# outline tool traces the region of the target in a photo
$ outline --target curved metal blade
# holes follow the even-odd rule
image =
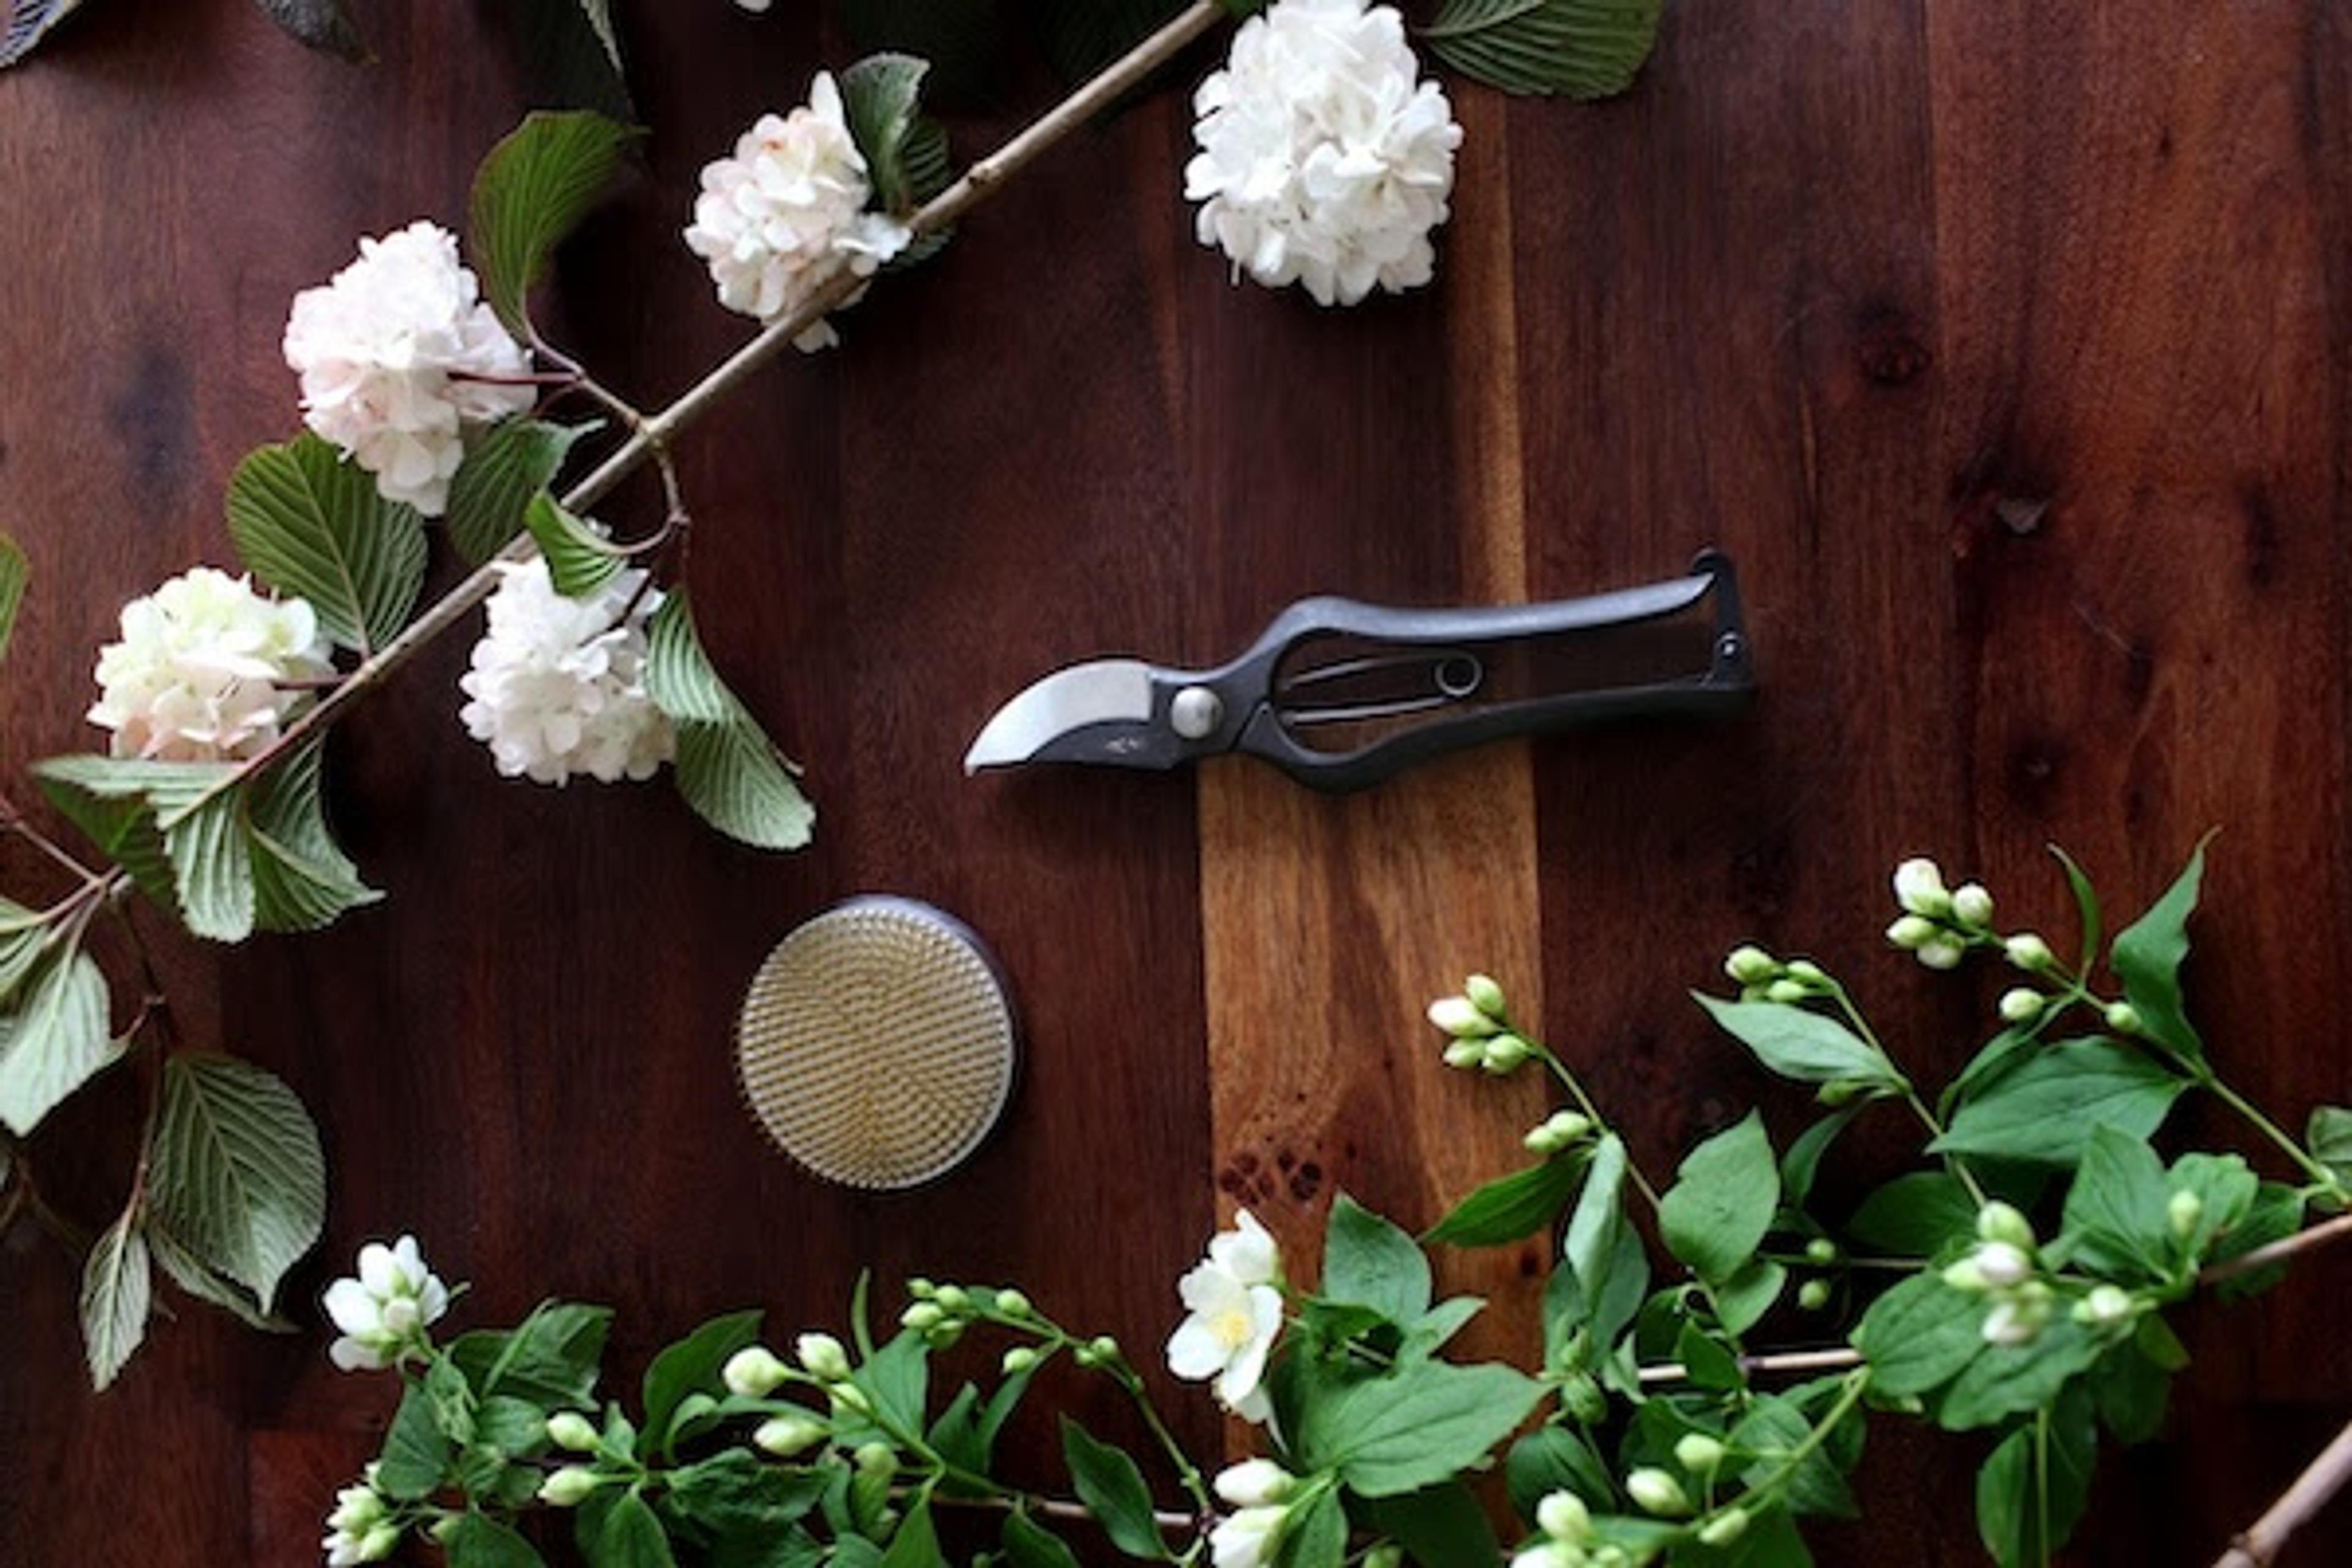
[[[1054,672],[1033,683],[998,710],[973,742],[963,762],[967,775],[985,767],[1007,765],[1028,761],[1054,742],[1079,729],[1106,722],[1144,722],[1152,716],[1151,666],[1136,659],[1114,658],[1090,661]]]

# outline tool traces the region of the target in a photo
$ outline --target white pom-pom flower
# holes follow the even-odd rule
[[[907,226],[887,214],[866,211],[872,191],[867,164],[849,131],[839,89],[829,73],[820,72],[813,81],[809,102],[786,115],[764,114],[740,138],[732,153],[704,167],[691,226],[683,234],[688,247],[707,262],[722,305],[765,321],[782,317],[799,304],[837,256],[859,277],[868,276],[909,243]],[[829,323],[820,321],[795,339],[796,347],[814,353],[838,341]]]
[[[1446,218],[1461,130],[1439,85],[1422,79],[1398,10],[1360,0],[1280,0],[1236,31],[1227,65],[1205,79],[1195,95],[1197,153],[1186,169],[1186,198],[1199,204],[1197,236],[1269,288],[1300,282],[1318,303],[1355,304],[1377,288],[1395,292],[1427,284],[1434,269],[1432,231]]]
[[[672,753],[675,735],[668,720],[648,697],[644,680],[647,651],[646,623],[663,600],[638,569],[623,570],[594,595],[574,599],[557,593],[543,559],[498,564],[503,582],[487,604],[487,631],[473,651],[470,669],[458,684],[469,700],[459,713],[470,735],[488,744],[500,774],[561,785],[577,773],[604,782],[649,778]]]
[[[427,1268],[415,1237],[403,1235],[394,1246],[368,1243],[358,1255],[358,1276],[336,1279],[324,1293],[323,1306],[341,1335],[330,1348],[331,1358],[341,1370],[379,1370],[393,1363],[404,1351],[425,1342],[424,1330],[446,1312],[450,1298],[445,1284]]]
[[[102,647],[94,673],[101,694],[87,717],[113,731],[110,748],[114,756],[179,762],[220,762],[248,758],[276,742],[287,720],[310,699],[287,684],[330,676],[329,650],[310,606],[301,599],[273,600],[254,592],[249,579],[197,567],[125,605],[120,616],[121,640]]]
[[[529,359],[479,295],[477,279],[460,262],[455,236],[421,219],[393,235],[361,240],[360,257],[324,286],[302,291],[294,301],[284,338],[285,358],[299,377],[306,424],[374,475],[380,494],[435,517],[446,510],[448,484],[464,457],[464,431],[530,408],[534,389],[510,383],[530,374]]]

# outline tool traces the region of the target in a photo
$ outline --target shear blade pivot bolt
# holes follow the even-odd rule
[[[1215,692],[1205,687],[1192,686],[1179,690],[1171,701],[1170,722],[1178,735],[1188,740],[1201,740],[1214,731],[1223,720],[1223,703]]]

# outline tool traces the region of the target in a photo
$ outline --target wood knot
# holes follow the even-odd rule
[[[1864,318],[1857,331],[1855,352],[1862,374],[1874,384],[1891,387],[1908,384],[1927,371],[1933,363],[1933,353],[1911,332],[1909,321],[1899,313],[1885,310]]]

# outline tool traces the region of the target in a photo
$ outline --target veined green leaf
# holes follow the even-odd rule
[[[36,973],[25,984],[18,1013],[0,1018],[0,1122],[20,1137],[30,1133],[54,1107],[121,1057],[128,1044],[110,1035],[107,985],[98,966],[69,942],[44,956]]]
[[[1663,0],[1448,0],[1421,37],[1431,51],[1449,66],[1489,85],[1518,94],[1561,94],[1586,100],[1610,97],[1625,89],[1654,48]]]
[[[2078,909],[2080,922],[2080,952],[2085,970],[2095,962],[2102,939],[2102,914],[2095,890],[2088,876],[2064,849],[2054,844],[2047,847],[2061,865]]]
[[[1476,1188],[1451,1210],[1423,1238],[1465,1247],[1502,1245],[1538,1232],[1554,1220],[1576,1191],[1588,1163],[1581,1152],[1565,1152]]]
[[[2338,1183],[2352,1186],[2352,1110],[2332,1105],[2321,1105],[2314,1108],[2307,1123],[2305,1143],[2310,1154],[2331,1172]],[[5,995],[5,986],[0,986],[0,995]]]
[[[1855,1331],[1853,1342],[1871,1365],[1874,1390],[1893,1397],[1927,1393],[1959,1373],[1986,1348],[1980,1332],[1988,1306],[1982,1297],[1951,1288],[1932,1271],[1903,1281],[1872,1304]]]
[[[646,682],[648,694],[677,726],[676,779],[680,794],[696,812],[724,834],[758,847],[790,849],[806,845],[816,813],[792,777],[792,769],[743,705],[721,681],[700,645],[684,588],[668,595],[649,623]]]
[[[1906,1085],[1885,1057],[1839,1022],[1809,1009],[1774,1003],[1727,1001],[1694,992],[1695,999],[1727,1030],[1741,1041],[1769,1070],[1797,1081],[1813,1083],[1849,1082],[1880,1092],[1899,1092]]]
[[[469,203],[469,240],[486,300],[509,329],[520,336],[528,331],[526,296],[543,276],[550,256],[601,197],[619,170],[623,153],[638,132],[587,110],[535,111],[486,155],[476,174]]]
[[[507,1525],[478,1512],[469,1512],[459,1516],[446,1544],[448,1568],[543,1568],[544,1559],[527,1540]]]
[[[284,31],[308,47],[354,62],[364,62],[372,54],[343,0],[257,0],[263,11]]]
[[[317,1131],[298,1096],[280,1079],[256,1066],[225,1057],[178,1052],[167,1059],[149,1163],[155,1211],[169,1233],[205,1263],[251,1289],[265,1311],[271,1307],[279,1279],[319,1239],[325,1210],[325,1167]]]
[[[1500,1363],[1463,1366],[1439,1361],[1407,1363],[1390,1374],[1355,1383],[1316,1400],[1306,1411],[1295,1441],[1302,1458],[1318,1469],[1336,1469],[1349,1489],[1367,1499],[1410,1493],[1450,1479],[1485,1455],[1524,1420],[1544,1393],[1542,1385]]]
[[[2088,1395],[2072,1387],[2045,1413],[2026,1418],[1995,1448],[1979,1471],[1975,1490],[1979,1537],[2000,1568],[2022,1568],[2047,1562],[2067,1541],[2085,1505],[2095,1457],[2096,1433]],[[2049,1540],[2042,1539],[2046,1521]]]
[[[323,802],[323,741],[317,741],[277,763],[252,786],[245,826],[255,891],[255,921],[263,931],[297,931],[320,929],[351,910],[378,901],[383,894],[364,885],[354,864],[334,841],[325,816]]]
[[[908,53],[882,52],[867,56],[841,72],[839,86],[850,132],[866,163],[882,209],[903,216],[910,208],[912,199],[905,157],[907,142],[919,115],[921,85],[929,68],[928,62]]]
[[[1607,1512],[1616,1502],[1612,1472],[1587,1436],[1566,1426],[1556,1424],[1542,1426],[1515,1442],[1504,1465],[1511,1507],[1524,1519],[1534,1520],[1540,1500],[1552,1491],[1564,1489],[1575,1492],[1594,1513]]]
[[[985,105],[1001,99],[1008,42],[1022,31],[1019,22],[1008,22],[1001,0],[841,0],[834,9],[855,47],[860,50],[898,50],[919,57],[932,64],[931,84],[943,95],[971,105]]]
[[[420,1500],[440,1488],[451,1456],[450,1445],[435,1415],[434,1402],[421,1384],[407,1386],[386,1435],[373,1484],[385,1497],[403,1501]]]
[[[595,1568],[674,1568],[675,1558],[658,1518],[635,1487],[614,1495],[609,1505],[597,1511],[583,1510],[575,1518],[576,1532],[584,1555]]]
[[[229,531],[241,558],[260,580],[278,592],[301,597],[311,605],[321,629],[338,645],[364,653],[383,645],[404,626],[423,584],[428,550],[422,520],[414,508],[382,498],[373,476],[314,434],[306,432],[289,444],[261,447],[247,457],[233,475],[226,501]]]
[[[183,1245],[151,1214],[145,1232],[153,1261],[188,1295],[226,1310],[250,1328],[275,1333],[298,1332],[296,1324],[266,1311],[251,1290],[198,1257]]]
[[[1007,1513],[1001,1536],[1006,1558],[1013,1568],[1081,1568],[1077,1557],[1068,1545],[1049,1530],[1021,1511]]]
[[[666,1456],[671,1449],[673,1420],[684,1400],[693,1393],[724,1392],[719,1374],[729,1358],[755,1341],[764,1313],[757,1309],[728,1314],[705,1322],[686,1338],[666,1348],[649,1365],[644,1378],[644,1436],[648,1447]]]
[[[2168,1223],[2168,1202],[2171,1189],[2155,1152],[2144,1140],[2106,1126],[2094,1128],[2067,1194],[2063,1215],[2063,1235],[2073,1244],[2072,1257],[2100,1275],[2112,1278],[2135,1272],[2152,1280],[2168,1275],[2174,1242]],[[2251,1200],[2254,1184],[2249,1172],[2245,1195]]]
[[[2186,926],[2198,903],[2204,865],[2204,842],[2200,842],[2183,871],[2166,892],[2137,921],[2117,934],[2110,951],[2110,965],[2124,983],[2126,998],[2137,1014],[2147,1036],[2192,1061],[2202,1061],[2203,1046],[2183,1008],[2179,971],[2189,950]]]
[[[179,816],[164,832],[166,850],[172,863],[184,921],[192,934],[215,941],[236,943],[250,934],[254,919],[255,891],[251,862],[245,845],[244,791],[240,788],[205,795]]]
[[[0,532],[0,662],[5,660],[16,617],[29,577],[28,563],[21,548],[5,532]]]
[[[1167,1556],[1165,1544],[1156,1523],[1151,1498],[1135,1461],[1122,1450],[1097,1440],[1075,1420],[1064,1415],[1061,1424],[1064,1451],[1077,1497],[1090,1509],[1114,1545],[1129,1555],[1158,1562]]]
[[[1322,1280],[1318,1293],[1328,1300],[1369,1307],[1400,1326],[1413,1322],[1429,1308],[1433,1279],[1427,1258],[1407,1233],[1341,1193],[1336,1200],[1328,1222]]]
[[[533,495],[524,510],[524,523],[547,563],[552,585],[558,593],[573,599],[590,596],[606,585],[624,568],[625,553],[566,510],[543,489]]]
[[[948,1561],[940,1549],[928,1500],[919,1500],[892,1532],[889,1545],[883,1556],[880,1568],[949,1568]]]
[[[1787,1480],[1786,1498],[1792,1512],[1839,1518],[1854,1518],[1860,1511],[1829,1443],[1817,1446]],[[1791,1399],[1779,1395],[1765,1395],[1754,1401],[1729,1436],[1732,1447],[1756,1453],[1791,1453],[1802,1446],[1812,1429],[1812,1421]],[[1752,1487],[1781,1470],[1782,1460],[1763,1458],[1749,1467],[1741,1478]],[[1843,1418],[1842,1424],[1860,1425],[1864,1418],[1857,1408]]]
[[[58,932],[40,913],[5,899],[0,899],[0,1005],[5,1005],[31,974]]]
[[[1993,1425],[2011,1415],[2037,1409],[2053,1401],[2068,1381],[2092,1365],[2104,1353],[2107,1342],[2063,1314],[2042,1327],[2032,1340],[2018,1345],[1986,1345],[1956,1377],[1934,1410],[1937,1424],[1954,1432]]]
[[[519,416],[502,420],[471,444],[451,484],[445,523],[451,543],[469,566],[478,566],[494,556],[525,529],[526,510],[538,491],[551,487],[575,441],[599,428],[595,421],[567,426]]]
[[[1959,1109],[1946,1133],[1929,1146],[1934,1152],[2002,1158],[2045,1165],[2068,1165],[2079,1160],[2095,1129],[2105,1124],[2140,1139],[2154,1134],[2187,1082],[2145,1054],[2098,1037],[2046,1046]]]
[[[1681,1163],[1676,1184],[1663,1195],[1659,1212],[1660,1229],[1670,1251],[1709,1282],[1727,1279],[1748,1260],[1761,1242],[1779,1206],[1780,1188],[1778,1167],[1759,1114],[1752,1110],[1743,1121],[1701,1143]]]
[[[1955,1237],[1972,1237],[1979,1205],[1959,1181],[1945,1170],[1907,1173],[1870,1192],[1849,1222],[1847,1231],[1860,1244],[1896,1257],[1931,1258]]]
[[[94,1388],[102,1390],[110,1384],[142,1341],[152,1299],[149,1254],[136,1207],[121,1215],[93,1245],[84,1268],[79,1310],[88,1363]]]
[[[543,1407],[582,1409],[591,1406],[613,1315],[609,1308],[546,1301],[511,1331],[474,1331],[451,1342],[449,1352],[478,1398],[506,1394],[532,1401]]]
[[[225,783],[233,771],[229,764],[156,763],[80,754],[42,760],[29,770],[49,801],[133,879],[143,892],[176,918],[180,912],[176,877],[155,810],[160,800],[182,808]]]

